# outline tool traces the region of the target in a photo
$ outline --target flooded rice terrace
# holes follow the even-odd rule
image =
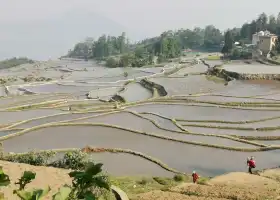
[[[225,85],[225,81],[205,74],[208,68],[205,64],[187,64],[169,63],[162,67],[146,68],[106,68],[90,61],[58,60],[24,65],[9,69],[2,70],[0,78],[13,77],[14,81],[1,86],[0,113],[0,121],[1,125],[0,136],[5,152],[23,153],[33,150],[43,150],[73,148],[81,148],[88,146],[108,149],[100,153],[92,153],[92,159],[103,162],[106,170],[112,175],[123,175],[172,176],[172,170],[187,173],[196,170],[202,175],[213,176],[232,171],[246,171],[246,157],[255,156],[258,169],[280,166],[279,152],[280,146],[280,83],[273,81],[242,81],[234,80]],[[31,82],[23,79],[29,75],[36,77],[43,77],[48,80],[39,81],[35,79]],[[208,65],[213,66],[221,61],[209,61]],[[110,153],[109,149],[117,149],[117,153]]]

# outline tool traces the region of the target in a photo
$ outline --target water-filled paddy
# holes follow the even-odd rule
[[[127,108],[130,110],[140,112],[151,112],[163,115],[170,118],[174,118],[194,120],[210,120],[208,119],[217,120],[239,121],[246,120],[252,120],[263,119],[263,118],[279,116],[279,111],[270,111],[248,110],[240,110],[227,108],[209,107],[186,106],[182,105],[169,105],[156,103],[148,105],[143,105]]]
[[[4,124],[26,120],[38,117],[42,117],[44,116],[57,114],[63,112],[59,110],[49,109],[35,109],[35,110],[17,111],[1,111],[0,114],[0,124]]]
[[[265,66],[265,70],[263,69],[264,67],[264,65],[258,64],[241,64],[243,65],[237,64],[228,64],[223,66],[223,68],[227,71],[239,73],[248,74],[280,74],[280,70],[278,66],[266,65]]]
[[[180,121],[180,124],[188,126],[188,124],[195,125],[215,126],[222,127],[220,128],[224,127],[227,128],[225,127],[248,128],[253,128],[258,129],[256,128],[271,127],[278,127],[280,124],[280,115],[279,118],[275,119],[271,119],[269,120],[257,122],[249,123],[238,124],[222,123],[216,123],[198,122],[194,122]],[[265,118],[263,119],[265,120]]]
[[[106,115],[82,120],[78,120],[74,122],[88,122],[95,123],[110,124],[126,128],[137,131],[145,132],[158,135],[165,137],[169,137],[180,140],[189,141],[201,142],[205,143],[221,145],[233,146],[248,147],[249,145],[234,141],[227,139],[219,138],[215,137],[203,136],[192,135],[181,133],[172,132],[171,128],[170,131],[161,129],[157,127],[152,123],[151,122],[144,119],[138,117],[129,113],[117,113],[116,114]],[[134,134],[133,132],[130,134]]]
[[[51,84],[47,84],[34,86],[26,86],[25,89],[34,93],[71,93],[80,92],[82,91],[86,93],[87,92],[91,90],[96,89],[96,87],[88,86],[89,87],[84,86],[84,87],[79,86],[75,86],[59,85],[55,83]]]
[[[73,120],[75,120],[79,118],[89,117],[99,115],[102,113],[66,113],[64,114],[59,114],[52,116],[46,116],[43,118],[35,119],[31,121],[24,123],[15,127],[20,128],[31,128],[31,127],[40,125],[48,123],[64,121]]]
[[[212,128],[196,127],[184,127],[188,130],[195,133],[204,133],[209,134],[226,135],[230,135],[247,136],[280,136],[280,134],[279,130],[267,131],[258,131],[248,130],[250,131],[244,130],[224,129]]]
[[[136,176],[156,176],[173,177],[174,173],[170,172],[151,162],[145,159],[140,157],[122,153],[115,154],[107,153],[93,153],[95,154],[91,154],[91,159],[95,162],[100,162],[104,164],[104,170],[110,174],[112,174],[116,176]]]
[[[189,76],[182,78],[168,78],[164,77],[152,78],[150,80],[165,87],[166,90],[169,96],[170,95],[191,94],[200,93],[207,93],[212,92],[219,91],[226,87],[223,83],[215,83],[217,82],[207,80],[205,76],[201,75],[202,76],[194,75],[189,75]]]
[[[96,99],[104,97],[110,97],[118,93],[121,89],[121,88],[116,87],[112,87],[110,88],[105,88],[97,89],[89,91],[88,96],[89,98]]]
[[[40,95],[30,95],[18,96],[14,96],[2,98],[0,98],[0,107],[3,107],[9,105],[13,105],[24,104],[30,102],[36,101],[38,98],[41,101],[45,101],[47,99],[51,96],[53,96],[53,94],[44,94]]]
[[[266,95],[272,94],[280,92],[279,82],[273,81],[268,81],[264,80],[254,81],[245,80],[243,81],[231,81],[223,90],[216,92],[214,92],[214,94],[218,94],[236,96],[259,96],[267,98],[271,98],[271,96],[266,97]]]
[[[220,102],[262,102],[267,103],[271,102],[271,103],[275,102],[276,103],[280,103],[280,101],[274,100],[273,98],[265,97],[247,98],[240,98],[234,97],[220,96],[202,95],[201,96],[195,97],[189,97],[187,98],[201,101]]]
[[[119,94],[124,97],[127,102],[131,102],[144,100],[148,99],[152,97],[152,92],[149,90],[145,88],[139,83],[135,82],[137,83],[131,82],[133,83],[130,83],[126,86],[124,91]]]
[[[35,149],[69,148],[72,147],[82,147],[89,145],[100,147],[121,148],[129,149],[143,153],[159,159],[171,167],[179,170],[188,172],[195,168],[203,167],[202,174],[214,175],[228,171],[243,170],[247,170],[243,165],[247,156],[254,155],[258,161],[258,167],[263,168],[276,165],[278,162],[278,156],[277,151],[250,153],[227,151],[226,150],[214,149],[185,144],[133,134],[126,131],[100,127],[85,127],[73,126],[71,127],[55,127],[42,129],[17,137],[15,137],[3,142],[3,146],[6,151],[19,152]],[[220,166],[216,166],[218,162]]]
[[[194,74],[205,73],[207,71],[208,67],[206,65],[202,64],[198,64],[198,65],[191,66],[184,68],[180,70],[176,73],[173,75],[177,75],[181,76],[179,75],[183,76],[189,74]]]

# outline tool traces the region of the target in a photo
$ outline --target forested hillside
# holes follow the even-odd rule
[[[280,14],[276,17],[272,15],[268,17],[264,12],[256,19],[244,24],[240,27],[229,29],[224,33],[213,25],[206,26],[205,28],[183,29],[172,31],[171,30],[164,32],[159,36],[145,39],[135,44],[130,43],[124,32],[119,36],[115,36],[103,35],[96,40],[89,38],[86,41],[76,44],[73,50],[69,50],[67,57],[76,57],[88,59],[105,60],[108,67],[124,67],[128,66],[135,67],[141,67],[145,65],[153,64],[156,62],[160,63],[172,58],[175,58],[182,55],[182,50],[191,49],[202,51],[221,51],[224,45],[224,41],[226,41],[230,48],[234,41],[238,41],[242,44],[250,44],[251,42],[252,36],[255,32],[263,30],[268,30],[273,33],[280,34]],[[224,39],[225,35],[228,39]]]

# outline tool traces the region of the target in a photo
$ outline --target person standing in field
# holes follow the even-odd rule
[[[248,161],[248,157],[247,160],[248,171],[251,175],[252,173],[252,169],[256,167],[256,164],[253,156],[251,156],[251,157]]]
[[[199,180],[199,176],[194,170],[192,174],[193,182],[194,184],[197,183],[198,178]]]

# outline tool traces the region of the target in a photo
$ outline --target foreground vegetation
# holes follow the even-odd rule
[[[127,193],[129,199],[136,200],[147,200],[156,199],[161,200],[168,199],[185,200],[190,199],[197,200],[208,199],[219,200],[223,199],[228,200],[238,199],[243,200],[253,200],[276,199],[279,194],[279,176],[280,170],[276,169],[259,171],[254,176],[246,173],[237,172],[219,176],[211,179],[204,178],[200,178],[198,184],[192,184],[189,176],[176,175],[172,178],[158,177],[109,177],[100,172],[97,176],[103,176],[108,178],[104,179],[108,185],[117,186]],[[64,170],[56,168],[40,167],[42,166],[35,167],[30,165],[11,163],[0,161],[4,171],[1,171],[0,178],[2,185],[0,188],[8,199],[13,199],[19,194],[27,194],[31,195],[20,199],[32,199],[32,194],[38,194],[37,199],[51,199],[55,200],[64,199],[65,195],[70,194],[74,190],[78,191],[77,187],[74,183],[77,178],[68,176],[74,172],[71,170]],[[96,199],[105,200],[115,200],[116,198],[106,188],[98,187],[94,184],[93,189],[86,190],[97,197]],[[78,170],[74,170],[82,174],[82,178],[90,177],[89,171],[85,170],[90,168],[85,168]],[[79,199],[75,196],[67,199]],[[10,182],[9,187],[3,186]],[[51,180],[45,177],[52,176]],[[90,197],[81,199],[94,199]],[[51,191],[48,186],[51,185]],[[41,180],[45,178],[48,180]],[[68,161],[74,161],[74,159]],[[44,197],[42,194],[46,194]]]
[[[176,174],[173,178],[155,177],[148,178],[144,177],[110,177],[101,171],[102,164],[95,164],[91,162],[87,154],[80,151],[66,152],[62,159],[59,159],[51,163],[49,159],[53,157],[55,152],[47,151],[45,152],[32,152],[21,154],[2,155],[1,160],[8,160],[14,162],[26,163],[37,166],[52,166],[60,168],[75,170],[69,173],[69,175],[72,179],[72,185],[66,185],[60,188],[58,192],[53,195],[52,200],[74,200],[83,199],[90,200],[100,198],[109,200],[114,199],[110,193],[110,185],[116,185],[125,191],[132,198],[136,195],[144,192],[148,192],[157,189],[164,190],[177,185],[183,181],[189,181],[191,180],[189,176]],[[29,171],[25,171],[20,179],[15,184],[19,186],[14,192],[20,199],[25,200],[43,199],[50,192],[51,188],[47,186],[43,189],[26,189],[27,184],[31,183],[36,178],[36,173]],[[11,184],[9,176],[5,174],[2,168],[0,168],[0,187],[5,187]],[[204,184],[207,179],[204,178],[199,181],[199,184]],[[0,198],[4,199],[4,193]]]
[[[73,180],[71,186],[65,186],[61,187],[57,193],[53,196],[53,200],[80,200],[78,199],[94,200],[101,196],[103,189],[109,190],[110,188],[108,177],[100,174],[102,171],[102,164],[98,163],[99,164],[89,163],[88,164],[84,171],[73,171],[68,174]],[[14,194],[16,194],[20,199],[25,200],[39,200],[46,196],[51,189],[49,185],[44,189],[36,189],[26,190],[26,185],[36,178],[36,173],[29,171],[25,171],[22,176],[15,184],[20,186],[18,189],[14,190]],[[2,167],[0,169],[0,186],[8,186],[10,183],[10,179],[8,175],[4,173]],[[4,194],[2,193],[0,198],[4,199]]]

